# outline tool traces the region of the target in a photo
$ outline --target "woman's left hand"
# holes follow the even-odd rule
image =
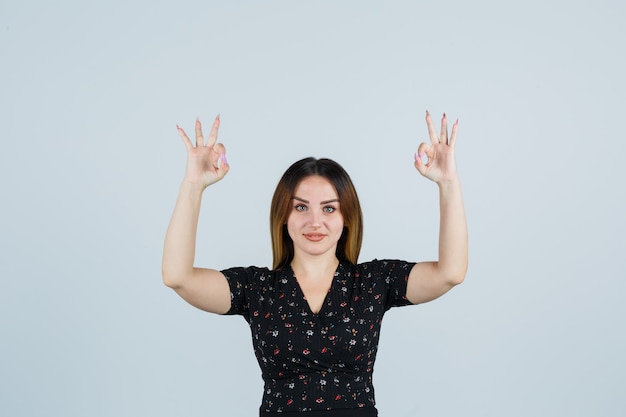
[[[455,158],[455,143],[457,134],[458,122],[458,118],[453,125],[450,136],[448,137],[447,119],[445,113],[442,118],[441,125],[441,130],[438,135],[433,123],[430,114],[426,111],[426,120],[431,144],[421,143],[415,155],[415,167],[423,176],[439,184],[457,180],[457,174]],[[423,160],[425,155],[426,161]]]

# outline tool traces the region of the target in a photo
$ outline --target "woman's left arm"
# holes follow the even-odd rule
[[[439,297],[464,280],[468,264],[468,238],[467,227],[460,182],[456,168],[455,155],[455,147],[458,125],[458,120],[454,123],[449,138],[448,133],[446,114],[442,116],[441,130],[438,135],[432,123],[431,116],[426,112],[426,120],[431,144],[421,143],[415,156],[415,167],[423,176],[435,182],[439,186],[440,209],[439,253],[439,261],[418,263],[411,269],[407,286],[407,299],[415,304],[427,302]]]

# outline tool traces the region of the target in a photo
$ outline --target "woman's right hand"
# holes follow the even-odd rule
[[[220,180],[228,173],[229,169],[225,154],[226,150],[223,144],[217,142],[218,133],[220,122],[219,114],[214,120],[208,140],[205,145],[202,130],[201,122],[197,119],[195,124],[196,144],[194,146],[189,138],[181,127],[177,126],[179,134],[187,149],[188,155],[185,181],[192,184],[201,186],[203,190],[210,185]]]

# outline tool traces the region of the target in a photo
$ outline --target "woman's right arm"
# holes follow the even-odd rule
[[[225,276],[217,270],[194,267],[196,235],[203,191],[209,186],[222,179],[229,169],[225,156],[225,147],[220,143],[216,143],[220,121],[219,116],[214,121],[208,141],[205,146],[200,122],[196,120],[196,146],[194,146],[183,130],[178,128],[180,136],[187,148],[188,154],[186,174],[180,189],[175,208],[166,233],[162,263],[163,284],[173,289],[185,300],[199,309],[220,314],[226,313],[230,308],[230,289]]]

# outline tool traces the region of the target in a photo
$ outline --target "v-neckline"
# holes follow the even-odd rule
[[[325,308],[328,303],[331,291],[335,285],[336,278],[338,274],[341,267],[341,261],[339,261],[331,280],[330,285],[322,301],[322,303],[318,311],[314,312],[299,282],[293,269],[290,264],[289,267],[290,271],[295,283],[295,285],[299,294],[299,300],[304,303],[308,312],[314,316],[319,316],[320,314]]]

